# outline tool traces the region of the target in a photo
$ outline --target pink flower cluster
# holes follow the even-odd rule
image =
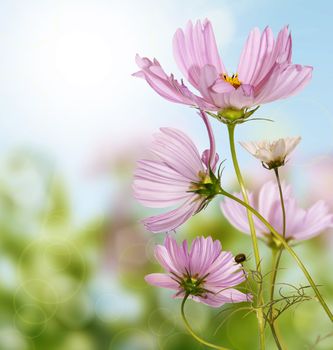
[[[198,95],[190,91],[184,83],[165,73],[158,61],[137,56],[136,61],[140,69],[135,75],[144,79],[160,95],[170,101],[197,107],[207,129],[210,147],[201,154],[191,139],[182,131],[172,128],[162,128],[154,136],[151,148],[152,158],[139,161],[135,172],[133,188],[135,198],[146,207],[163,208],[165,212],[143,219],[146,229],[153,232],[172,232],[205,207],[217,195],[223,193],[220,182],[220,171],[216,171],[219,158],[215,150],[215,140],[207,113],[226,123],[225,112],[236,112],[236,118],[250,116],[259,105],[296,94],[311,80],[312,67],[292,63],[292,42],[288,27],[283,27],[275,39],[270,28],[266,27],[262,33],[256,28],[251,31],[243,49],[236,73],[231,75],[227,71],[219,55],[211,23],[206,20],[193,25],[190,21],[185,29],[178,29],[174,35],[173,44],[175,60],[186,79],[199,93]],[[158,245],[155,250],[156,259],[166,271],[146,276],[146,281],[155,286],[171,289],[176,292],[175,297],[188,297],[216,308],[230,302],[250,301],[252,297],[233,288],[246,280],[246,273],[230,252],[223,252],[219,241],[201,237],[194,239],[190,251],[186,240],[179,247],[174,239],[167,235],[164,245]],[[333,218],[324,202],[319,201],[307,210],[299,208],[289,186],[282,185],[286,210],[286,240],[295,242],[311,238],[333,225]],[[250,194],[250,205],[265,217],[277,231],[282,232],[283,219],[278,188],[274,182],[267,182],[256,195]],[[246,147],[255,156],[275,170],[284,165],[286,158],[296,146],[300,138],[294,138],[292,145],[290,139],[281,139],[274,143],[267,142],[247,143]],[[249,232],[246,210],[235,201],[226,198],[221,205],[223,214],[233,226],[245,233]],[[271,236],[262,222],[254,218],[257,235],[269,241]],[[227,123],[238,122],[232,118]]]

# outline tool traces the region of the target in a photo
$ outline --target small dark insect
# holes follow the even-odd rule
[[[246,261],[246,255],[242,253],[241,253],[237,255],[236,255],[234,259],[236,263],[241,263],[245,261]]]

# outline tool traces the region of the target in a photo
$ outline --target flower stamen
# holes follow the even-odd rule
[[[238,74],[237,73],[230,76],[229,76],[226,74],[221,74],[221,78],[223,79],[230,84],[236,89],[238,89],[241,85],[242,84],[239,79],[238,76]]]

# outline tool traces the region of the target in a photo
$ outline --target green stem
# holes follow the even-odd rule
[[[286,232],[286,214],[284,200],[282,188],[280,179],[279,175],[279,171],[278,168],[275,168],[274,170],[276,178],[277,184],[278,184],[279,194],[281,206],[283,222],[283,227],[282,231],[283,235],[283,238],[285,238]]]
[[[270,293],[270,297],[271,305],[274,300],[274,295],[276,280],[278,268],[282,253],[283,250],[281,249],[280,248],[277,252],[276,248],[273,248],[273,265],[271,283]]]
[[[271,233],[282,245],[294,259],[304,274],[315,293],[318,300],[322,306],[329,318],[333,323],[333,315],[328,306],[321,295],[318,289],[311,276],[302,262],[293,249],[289,246],[287,242],[274,228],[262,215],[249,205],[240,199],[225,191],[221,189],[220,194],[224,195],[229,198],[232,199],[248,209],[268,228]]]
[[[271,332],[272,332],[274,339],[278,349],[281,350],[283,350],[282,346],[277,335],[276,330],[273,323],[270,323]]]
[[[275,248],[272,248],[273,260],[273,266],[271,283],[270,296],[270,310],[269,308],[270,319],[269,321],[271,330],[278,349],[282,349],[276,330],[275,325],[274,312],[273,314],[274,306],[274,296],[276,280],[278,272],[280,262],[283,250],[282,245],[277,252]],[[285,240],[286,233],[286,213],[284,200],[282,188],[278,168],[275,168],[274,170],[279,191],[279,195],[281,207],[282,215],[282,235]]]
[[[184,309],[186,301],[187,300],[189,295],[185,295],[181,305],[181,312],[182,318],[186,327],[187,331],[189,332],[192,337],[202,344],[214,349],[221,350],[229,350],[229,349],[210,343],[206,341],[201,338],[196,334],[195,333],[189,323],[185,315],[185,311]]]
[[[271,282],[270,295],[270,302],[269,313],[268,318],[269,318],[268,322],[270,326],[274,339],[278,349],[281,350],[283,349],[280,342],[277,334],[273,311],[274,309],[274,295],[276,280],[278,268],[282,253],[283,249],[276,250],[274,247],[272,251],[273,259],[273,265]]]
[[[238,162],[235,146],[234,133],[235,128],[236,124],[227,124],[228,128],[229,142],[232,159],[236,175],[242,194],[245,203],[249,204],[248,196]],[[261,273],[261,262],[259,250],[257,237],[256,236],[255,227],[252,215],[250,210],[247,210],[248,219],[251,235],[252,244],[255,258],[256,269],[260,275]],[[258,307],[256,312],[257,316],[259,330],[260,336],[260,349],[265,349],[265,325],[263,309],[262,307]],[[260,284],[258,294],[259,305],[264,305],[262,287]]]
[[[238,182],[241,189],[242,194],[245,203],[249,204],[248,194],[247,193],[244,182],[239,166],[236,153],[234,136],[235,124],[228,125],[229,141],[231,154],[234,167]],[[250,229],[252,242],[254,253],[257,270],[260,272],[260,257],[258,245],[253,218],[251,212],[247,209],[247,213]]]
[[[274,299],[274,293],[276,280],[280,261],[283,250],[283,247],[281,246],[277,254],[275,248],[273,248],[273,265],[271,285],[270,299],[272,303]],[[281,207],[282,213],[282,219],[283,223],[282,228],[282,235],[285,240],[286,232],[286,215],[285,206],[282,188],[280,179],[279,174],[278,168],[275,168],[274,170],[278,187]],[[271,316],[271,320],[272,322],[272,318]]]

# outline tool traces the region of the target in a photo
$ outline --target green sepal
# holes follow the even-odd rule
[[[249,108],[237,109],[231,107],[223,109],[216,113],[217,114],[207,111],[206,112],[206,113],[216,119],[225,124],[240,124],[246,122],[248,118],[252,116],[259,108],[259,104],[256,108],[249,110]]]
[[[187,192],[197,193],[202,199],[201,204],[199,208],[196,213],[197,213],[204,209],[209,203],[216,195],[221,193],[221,177],[222,173],[221,166],[223,162],[220,163],[217,173],[217,177],[214,173],[210,167],[207,175],[206,173],[202,178],[202,181],[197,183],[192,183],[192,188]]]

